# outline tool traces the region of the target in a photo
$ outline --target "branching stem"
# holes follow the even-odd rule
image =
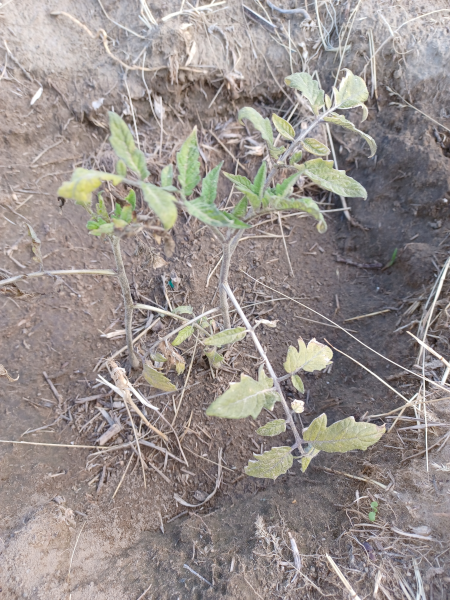
[[[113,235],[110,238],[117,269],[117,275],[121,288],[123,298],[125,313],[125,328],[129,362],[132,368],[135,369],[139,366],[140,362],[134,351],[132,341],[132,325],[133,309],[134,303],[132,298],[129,284],[124,265],[120,248],[120,237]]]
[[[287,420],[293,432],[297,448],[298,448],[301,454],[305,454],[302,448],[302,439],[295,424],[290,410],[285,398],[277,376],[254,330],[230,288],[228,284],[223,284],[226,293],[235,307],[245,326],[251,335],[256,348],[263,359],[267,367],[270,376],[273,380],[274,386],[280,397]]]

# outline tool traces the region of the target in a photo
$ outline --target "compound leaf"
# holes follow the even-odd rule
[[[273,379],[265,377],[263,381],[256,381],[247,375],[241,374],[241,381],[231,383],[229,389],[215,400],[208,408],[205,413],[209,416],[214,416],[224,418],[236,419],[245,418],[251,415],[255,420],[262,410],[269,403],[273,404]]]
[[[346,73],[339,86],[338,90],[334,89],[336,107],[342,109],[348,109],[360,106],[365,106],[362,104],[368,100],[368,91],[364,80],[360,77],[353,74],[349,69],[345,69]]]
[[[305,167],[304,174],[315,183],[322,188],[344,197],[358,197],[367,198],[367,192],[364,187],[352,178],[346,175],[345,171],[341,170],[337,170],[333,168],[333,161],[328,161],[318,158],[306,162],[303,166]]]
[[[161,174],[161,187],[167,187],[172,186],[173,180],[173,166],[174,165],[170,164],[168,165],[162,169]]]
[[[194,129],[185,141],[176,156],[178,171],[178,180],[181,186],[183,194],[186,196],[190,196],[200,181],[200,165],[197,135],[197,129],[195,126]]]
[[[91,204],[92,198],[92,192],[97,189],[101,185],[103,181],[111,181],[116,186],[123,180],[123,176],[98,171],[81,168],[77,168],[73,173],[70,181],[62,183],[57,193],[60,197],[73,200],[78,204],[87,207]]]
[[[111,134],[109,141],[116,154],[125,164],[128,168],[138,174],[144,180],[149,174],[146,164],[145,156],[142,151],[136,148],[133,137],[128,126],[122,118],[116,113],[109,111],[109,123]]]
[[[353,450],[365,450],[370,446],[376,443],[385,432],[385,426],[378,426],[374,424],[365,422],[356,422],[354,417],[349,417],[333,424],[327,428],[327,418],[325,414],[322,414],[312,422],[310,426],[303,432],[303,439],[309,442],[312,447],[317,450],[329,453],[344,453]]]
[[[285,79],[285,83],[290,87],[299,90],[306,98],[310,103],[316,116],[319,110],[324,104],[324,92],[320,87],[317,81],[312,78],[310,74],[302,72],[304,73],[294,73]]]
[[[175,338],[172,342],[172,346],[178,346],[191,337],[194,331],[194,327],[192,326],[188,326],[181,330],[180,330]]]
[[[253,125],[261,134],[262,138],[268,143],[269,147],[273,147],[273,133],[270,121],[268,118],[263,118],[254,108],[250,107],[245,107],[239,110],[238,117],[238,121],[241,122],[245,118],[249,120]]]
[[[275,114],[272,115],[272,120],[275,127],[282,138],[290,141],[294,141],[295,137],[295,130],[289,122]]]
[[[313,339],[306,345],[302,338],[298,338],[299,350],[290,345],[284,366],[287,373],[294,373],[301,369],[307,372],[312,372],[318,370],[322,370],[329,365],[333,355],[331,348]]]
[[[177,217],[177,208],[174,196],[165,190],[149,183],[144,183],[141,187],[146,202],[159,218],[165,229],[170,229],[175,224]]]
[[[203,341],[205,345],[207,345],[219,347],[242,340],[245,336],[247,332],[246,327],[238,327],[236,328],[228,329],[211,336]]]
[[[293,464],[293,457],[289,446],[283,447],[275,447],[261,455],[253,454],[255,461],[250,460],[248,464],[244,469],[246,474],[253,477],[264,478],[271,478],[274,480],[280,475],[286,473]]]
[[[314,138],[306,138],[301,142],[306,151],[312,154],[319,156],[327,156],[330,152],[327,146],[322,143]]]
[[[286,423],[285,419],[277,419],[272,421],[271,421],[264,425],[260,427],[256,430],[256,433],[262,436],[275,436],[286,431]]]
[[[143,371],[144,377],[149,384],[157,389],[167,392],[177,390],[176,386],[165,376],[157,370],[146,364]]]
[[[292,375],[291,380],[292,384],[296,390],[303,394],[305,390],[303,382],[301,378],[297,375]]]
[[[335,125],[337,125],[356,133],[362,137],[368,144],[370,149],[370,153],[369,157],[374,156],[377,150],[377,146],[375,141],[372,137],[356,128],[353,123],[345,118],[344,116],[337,113],[331,113],[329,116],[324,118],[324,120]]]

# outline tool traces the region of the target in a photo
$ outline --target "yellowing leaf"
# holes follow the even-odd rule
[[[216,347],[211,349],[212,350],[206,351],[205,350],[205,354],[211,367],[218,369],[223,361],[224,361],[224,357],[221,354],[217,353]]]
[[[146,364],[143,371],[144,377],[149,384],[157,389],[167,392],[177,390],[176,386],[166,377],[161,373],[150,366]]]
[[[302,379],[297,375],[293,375],[291,378],[292,385],[293,385],[295,389],[301,393],[304,393],[305,389],[304,390],[304,385]]]
[[[177,361],[175,366],[176,372],[178,375],[182,374],[185,370],[185,363],[184,359],[180,361]]]
[[[335,90],[335,99],[336,107],[342,109],[347,109],[361,106],[368,98],[368,91],[364,80],[360,77],[355,75],[348,69],[346,69],[346,74],[339,86],[339,90]]]
[[[146,166],[146,161],[144,153],[136,148],[133,137],[128,126],[119,115],[113,112],[109,112],[109,123],[111,134],[109,141],[117,156],[124,162],[127,167],[139,175],[142,180],[149,176],[149,172]]]
[[[189,305],[182,305],[184,306],[180,306],[173,309],[173,312],[176,314],[194,314],[193,308]]]
[[[200,181],[200,165],[197,135],[197,130],[196,126],[192,132],[185,141],[176,156],[178,171],[178,180],[181,186],[183,194],[186,196],[190,196]]]
[[[261,455],[254,454],[255,461],[250,460],[248,464],[244,469],[246,474],[253,477],[264,478],[270,478],[274,480],[280,475],[286,473],[293,464],[293,457],[289,446],[283,447],[275,447]]]
[[[291,402],[291,407],[294,412],[300,414],[304,412],[304,408],[305,404],[304,401],[299,400],[295,400]]]
[[[295,140],[295,131],[291,124],[287,121],[275,114],[272,115],[272,120],[275,127],[282,138],[291,141]]]
[[[167,187],[172,185],[173,179],[173,168],[172,164],[168,165],[162,169],[161,174],[161,187]]]
[[[316,341],[314,338],[306,345],[302,338],[298,338],[299,350],[291,346],[289,347],[286,360],[284,367],[287,373],[294,373],[301,369],[307,372],[312,372],[318,370],[323,370],[331,361],[333,354],[332,350],[327,346]]]
[[[165,229],[170,229],[175,224],[178,214],[174,196],[168,192],[152,184],[146,183],[141,186],[145,200],[149,206],[159,218]]]
[[[308,428],[303,431],[303,439],[309,442],[311,447],[319,451],[323,451],[329,453],[344,453],[355,449],[365,450],[370,446],[376,443],[385,432],[386,427],[364,422],[356,422],[354,417],[349,417],[333,424],[327,428],[327,418],[324,413],[314,420]]]
[[[192,326],[188,326],[181,330],[180,330],[175,338],[172,343],[172,346],[178,346],[191,337],[194,331],[194,327]]]
[[[92,198],[92,192],[97,189],[101,185],[103,181],[111,181],[116,186],[123,180],[122,176],[112,174],[99,171],[77,168],[72,175],[71,180],[62,184],[58,190],[57,195],[63,198],[74,200],[78,204],[87,207],[91,204]]]
[[[261,381],[256,381],[247,375],[241,374],[241,381],[231,383],[229,389],[215,400],[208,408],[205,413],[209,416],[214,416],[223,418],[238,419],[250,416],[256,419],[263,408],[271,404],[273,405],[274,396],[279,399],[278,395],[273,390],[273,380],[266,377]]]
[[[363,186],[351,177],[347,176],[343,170],[337,170],[333,168],[333,161],[326,161],[319,158],[305,162],[303,166],[305,167],[304,174],[316,184],[326,190],[331,191],[338,195],[345,197],[356,197],[367,198],[367,193]]]
[[[286,423],[285,419],[277,419],[272,421],[271,421],[264,425],[260,427],[256,430],[256,433],[262,436],[275,436],[286,431]]]
[[[225,330],[214,335],[204,340],[204,344],[219,347],[236,342],[242,340],[245,336],[247,332],[246,327],[238,327],[231,329]]]
[[[320,451],[308,445],[306,454],[301,458],[301,464],[302,472],[304,473],[308,467],[311,461]]]
[[[369,157],[374,156],[377,150],[377,146],[375,141],[372,137],[356,128],[352,122],[346,119],[343,115],[336,113],[331,113],[329,116],[324,118],[325,121],[342,127],[356,133],[362,137],[368,144],[370,149],[370,153]]]
[[[321,89],[317,81],[312,78],[308,73],[302,72],[304,73],[294,73],[285,79],[285,83],[290,87],[299,90],[306,98],[310,103],[316,115],[318,114],[318,110],[324,105],[324,93]]]
[[[319,156],[327,156],[330,152],[327,146],[323,144],[319,141],[314,138],[306,138],[301,142],[305,150],[310,153]]]
[[[321,233],[325,233],[328,228],[323,215],[317,203],[313,199],[308,197],[294,198],[280,198],[276,197],[271,200],[270,206],[278,210],[300,210],[309,214],[317,220],[317,230]]]

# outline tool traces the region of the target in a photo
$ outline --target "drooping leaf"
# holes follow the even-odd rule
[[[318,370],[322,370],[329,365],[333,355],[331,348],[313,339],[306,345],[302,338],[298,338],[299,350],[291,346],[289,347],[286,360],[283,366],[287,373],[294,373],[301,369],[307,372],[312,372]]]
[[[127,173],[127,167],[123,160],[121,160],[119,159],[116,164],[116,173],[121,176],[124,177],[126,177]]]
[[[197,135],[197,130],[196,126],[192,132],[185,141],[176,156],[178,172],[178,180],[181,186],[183,194],[186,196],[190,196],[200,181],[200,165]]]
[[[224,361],[224,357],[220,354],[218,353],[216,348],[215,347],[210,350],[204,352],[206,356],[211,367],[217,369],[219,368],[221,363]]]
[[[165,376],[161,373],[146,363],[143,371],[144,377],[149,384],[157,389],[167,392],[177,390],[176,386]]]
[[[115,227],[114,222],[109,222],[111,223],[105,223],[101,224],[98,228],[89,231],[90,234],[95,236],[108,235],[113,233]]]
[[[344,453],[353,450],[365,450],[370,446],[376,443],[385,432],[385,426],[378,426],[374,424],[365,422],[356,422],[354,417],[349,417],[333,424],[327,428],[327,416],[323,413],[313,421],[308,428],[303,431],[303,439],[309,442],[312,447],[317,450],[329,453]]]
[[[295,152],[290,158],[289,163],[290,165],[294,165],[300,162],[303,154],[302,151],[298,151],[300,152]]]
[[[339,86],[338,90],[334,89],[336,107],[342,109],[348,109],[360,106],[364,106],[363,103],[367,101],[369,94],[364,80],[360,77],[353,74],[349,69],[345,69],[346,73]]]
[[[254,186],[248,178],[244,176],[237,175],[233,175],[228,173],[223,173],[227,178],[234,183],[235,187],[246,196],[255,210],[259,210],[258,209],[261,203],[259,196],[260,195],[254,191]]]
[[[127,124],[116,113],[109,111],[109,123],[111,135],[109,139],[110,143],[116,154],[125,164],[128,168],[140,176],[142,180],[148,177],[149,172],[146,166],[146,161],[144,153],[135,147],[134,139]]]
[[[182,305],[184,306],[180,306],[173,309],[173,312],[176,314],[194,314],[194,312],[192,307],[188,305]]]
[[[315,183],[322,188],[344,197],[358,197],[367,198],[367,193],[364,187],[352,178],[346,175],[345,171],[341,170],[337,170],[333,168],[333,161],[326,161],[319,158],[308,161],[304,164],[305,169],[304,174]]]
[[[246,196],[243,196],[239,202],[237,203],[232,212],[232,213],[236,218],[240,219],[245,216],[247,212],[248,200]]]
[[[173,180],[173,166],[174,165],[170,164],[168,165],[162,169],[161,174],[161,187],[165,187],[172,186]]]
[[[27,223],[28,230],[31,241],[32,250],[34,255],[33,259],[40,265],[41,270],[45,269],[44,268],[43,261],[41,251],[41,241],[38,237],[31,225]]]
[[[146,183],[141,186],[145,200],[149,206],[159,218],[165,229],[170,229],[175,224],[177,217],[177,208],[174,196],[168,192],[150,183]]]
[[[267,162],[263,161],[255,177],[253,184],[253,190],[257,197],[261,200],[263,196],[264,188],[267,172]],[[258,207],[259,210],[260,203]]]
[[[155,353],[150,355],[151,358],[153,362],[158,363],[163,363],[167,362],[167,358],[159,352],[157,352]]]
[[[255,454],[253,455],[256,460],[250,460],[248,464],[244,469],[246,474],[253,477],[264,478],[270,478],[274,480],[280,475],[286,473],[293,464],[293,458],[290,446],[285,446],[283,447],[275,447],[261,455]]]
[[[306,151],[312,154],[319,156],[327,156],[330,152],[327,146],[322,143],[314,138],[306,138],[301,142]]]
[[[220,173],[223,164],[223,160],[222,162],[210,171],[205,177],[202,182],[202,187],[201,196],[204,201],[212,205],[214,204],[217,195],[217,191],[218,181]]]
[[[209,416],[214,416],[224,418],[236,419],[245,418],[251,416],[256,420],[262,409],[268,405],[273,407],[274,394],[273,389],[273,380],[267,377],[262,381],[256,381],[247,375],[241,374],[241,381],[231,383],[229,389],[215,400],[208,408],[205,413]],[[279,399],[278,394],[276,399]]]
[[[317,220],[317,230],[321,233],[325,233],[327,229],[327,225],[323,215],[317,203],[313,199],[308,197],[294,198],[287,198],[285,199],[276,197],[271,200],[271,206],[278,210],[300,210],[309,214]]]
[[[228,329],[218,333],[209,337],[204,340],[204,344],[207,345],[219,347],[229,344],[234,343],[243,339],[246,335],[247,331],[245,327],[238,327],[236,328]]]
[[[254,108],[250,107],[245,107],[239,110],[238,117],[238,121],[241,122],[245,118],[249,120],[255,128],[260,132],[262,137],[269,145],[269,146],[273,146],[274,141],[272,127],[269,119],[261,116]]]
[[[192,326],[188,326],[181,330],[180,330],[175,338],[172,342],[172,346],[178,346],[191,337],[194,331],[194,327]]]
[[[344,116],[337,113],[331,113],[330,115],[324,118],[324,120],[335,125],[337,125],[356,133],[362,137],[368,144],[370,149],[370,153],[369,157],[374,156],[377,150],[377,146],[375,141],[372,137],[356,128],[353,123],[345,118]]]
[[[291,380],[292,384],[296,390],[300,392],[300,393],[304,393],[305,390],[303,382],[301,378],[297,375],[292,375]]]
[[[332,101],[329,95],[327,94],[325,94],[325,105],[328,110],[330,109],[332,105]]]
[[[289,122],[275,114],[272,115],[272,120],[275,127],[282,138],[291,141],[295,140],[295,130]]]
[[[175,365],[176,374],[181,375],[185,370],[186,365],[184,359],[181,361],[177,361]]]
[[[114,218],[113,216],[112,220],[114,227],[114,229],[123,230],[128,224],[128,222],[120,218]],[[100,230],[95,230],[98,231]]]
[[[224,211],[220,211],[214,204],[212,205],[204,200],[201,196],[199,198],[184,203],[184,206],[189,213],[207,225],[218,227],[226,227],[238,229],[244,229],[250,226],[241,221],[233,214],[228,213]]]
[[[302,456],[301,460],[301,464],[302,472],[304,473],[308,467],[311,461],[320,451],[308,445],[306,449],[306,453]]]
[[[133,209],[131,205],[126,205],[126,206],[122,208],[120,218],[127,223],[130,223],[132,219],[133,215]]]
[[[91,204],[92,198],[92,192],[97,189],[101,185],[103,181],[111,181],[116,186],[123,180],[123,176],[98,171],[81,168],[77,168],[73,173],[70,181],[62,184],[58,190],[57,195],[63,198],[74,200],[78,204],[87,207]]]
[[[271,421],[264,425],[258,428],[256,431],[257,434],[263,436],[275,436],[286,431],[286,423],[285,419],[277,419],[272,421]]]
[[[294,73],[285,79],[285,83],[290,87],[299,90],[306,98],[310,103],[316,116],[319,110],[324,104],[324,93],[321,89],[317,81],[312,78],[308,73],[302,72],[304,73]]]
[[[129,203],[131,205],[133,212],[136,208],[136,194],[134,190],[130,190],[126,197],[125,196],[125,201]]]

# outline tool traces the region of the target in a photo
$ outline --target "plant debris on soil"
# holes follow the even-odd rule
[[[130,5],[113,0],[69,2],[7,0],[0,5],[0,107],[3,150],[0,165],[0,407],[0,597],[87,600],[199,598],[373,598],[437,600],[449,596],[450,437],[449,270],[450,9],[445,1],[294,2],[290,0],[140,1]],[[332,131],[336,163],[368,189],[369,201],[343,199],[308,184],[297,193],[312,195],[324,211],[329,231],[321,236],[305,213],[260,219],[240,240],[229,283],[250,321],[267,318],[277,326],[257,329],[265,350],[280,373],[287,346],[313,337],[335,348],[332,369],[304,376],[305,395],[283,381],[287,399],[305,401],[304,426],[325,411],[330,423],[349,416],[387,426],[388,434],[366,452],[319,456],[305,475],[297,465],[274,482],[247,477],[242,470],[250,458],[273,445],[254,431],[272,418],[284,417],[279,406],[253,420],[220,420],[205,416],[206,407],[243,373],[254,377],[262,361],[248,339],[228,348],[219,369],[211,367],[199,340],[191,338],[166,357],[164,371],[177,389],[164,393],[152,387],[141,371],[127,371],[123,305],[116,277],[97,273],[114,267],[112,251],[104,240],[88,236],[80,207],[58,201],[56,191],[77,166],[113,171],[116,159],[108,142],[107,111],[113,109],[127,120],[146,157],[151,181],[157,182],[195,124],[198,128],[199,145],[205,173],[223,159],[225,171],[253,177],[266,149],[256,133],[236,120],[239,107],[252,106],[265,116],[277,113],[299,130],[313,119],[298,94],[284,85],[284,77],[295,71],[317,72],[323,88],[329,90],[344,67],[365,78],[370,92],[369,117],[360,127],[378,142],[377,156],[367,159],[360,139]],[[219,246],[202,224],[182,214],[168,234],[138,195],[139,233],[121,240],[134,302],[133,338],[140,357],[167,350],[161,340],[190,320],[218,306]],[[221,178],[218,197],[222,208],[233,206],[239,198],[228,180]],[[45,273],[39,273],[27,224],[38,234]],[[221,326],[219,310],[208,316],[212,330]],[[92,269],[91,275],[49,272]],[[104,189],[106,202],[115,202],[112,190]],[[289,430],[281,438],[284,444],[294,443]],[[327,139],[325,126],[317,137]],[[241,323],[233,312],[233,327]]]

